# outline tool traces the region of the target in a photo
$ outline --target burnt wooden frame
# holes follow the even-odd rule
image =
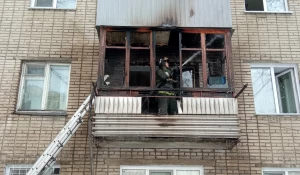
[[[117,90],[134,91],[138,89],[141,90],[155,90],[155,62],[156,58],[155,43],[156,45],[155,36],[155,29],[147,28],[129,29],[125,28],[100,27],[99,42],[99,53],[98,76],[98,83],[97,88],[100,90],[107,90],[113,88],[104,86],[104,82],[103,80],[104,76],[105,62],[105,52],[107,48],[114,49],[126,49],[125,68],[125,78],[124,87],[117,87],[113,89]],[[193,29],[186,28],[182,29],[175,29],[180,31],[179,34],[179,48],[180,74],[182,74],[182,51],[202,51],[202,62],[203,88],[189,88],[191,89],[182,88],[182,84],[181,82],[180,89],[187,91],[192,91],[196,92],[195,97],[200,95],[196,93],[205,92],[234,92],[233,69],[232,57],[231,34],[232,34],[230,29]],[[137,88],[135,87],[129,87],[129,79],[130,57],[130,49],[135,49],[140,50],[145,49],[150,50],[150,61],[151,77],[150,88],[144,87]],[[207,52],[225,52],[226,56],[227,76],[228,88],[216,89],[207,88],[207,69],[206,65],[207,57]],[[139,32],[150,32],[150,47],[130,47],[130,31]],[[106,31],[126,31],[126,46],[106,46]],[[182,37],[182,33],[199,33],[201,36],[200,40],[201,42],[201,48],[182,48],[181,43]],[[212,49],[206,48],[206,34],[223,34],[225,41],[225,45],[223,49]],[[182,82],[182,76],[180,76],[180,81]]]

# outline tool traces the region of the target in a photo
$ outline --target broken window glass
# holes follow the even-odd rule
[[[126,44],[126,32],[124,31],[107,31],[106,36],[106,45],[109,46],[125,46]]]
[[[225,45],[225,38],[223,34],[207,34],[206,37],[206,48],[211,49],[223,49]]]
[[[129,86],[137,86],[150,87],[151,77],[150,58],[150,50],[138,49],[140,50],[131,50],[130,53],[130,71],[129,82]]]
[[[211,88],[228,88],[227,75],[226,59],[225,52],[219,52],[213,51],[215,52],[207,52],[207,74],[208,80],[207,78],[208,87]]]
[[[201,48],[201,34],[199,33],[182,33],[182,48]]]
[[[183,60],[182,67],[182,87],[198,88],[203,86],[202,75],[202,56],[201,51],[182,51],[182,62]]]
[[[155,37],[156,45],[159,46],[165,46],[169,45],[170,33],[172,32],[168,31],[155,31]],[[174,36],[173,37],[174,39]],[[178,37],[177,38],[178,40]]]
[[[130,41],[131,47],[149,47],[150,45],[150,33],[148,32],[131,32]]]
[[[117,87],[120,86],[124,86],[125,74],[125,49],[106,49],[105,64],[105,70],[104,81],[104,85],[109,86],[113,86]]]

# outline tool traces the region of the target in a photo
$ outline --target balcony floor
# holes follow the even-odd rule
[[[222,138],[235,139],[239,138],[239,124],[238,119],[236,115],[175,115],[171,116],[139,115],[132,115],[128,114],[124,115],[110,114],[98,114],[94,117],[95,121],[94,122],[93,133],[95,137],[147,137],[170,138],[174,137],[179,138]]]

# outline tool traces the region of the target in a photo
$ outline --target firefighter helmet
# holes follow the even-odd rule
[[[162,68],[166,66],[166,63],[170,60],[166,57],[162,58],[159,60],[159,68]]]

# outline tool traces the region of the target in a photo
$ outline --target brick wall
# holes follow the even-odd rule
[[[0,133],[0,171],[4,170],[6,164],[32,164],[36,160],[90,92],[90,82],[97,79],[98,43],[95,27],[96,0],[78,0],[76,11],[68,10],[36,10],[28,9],[29,0],[0,0]],[[133,149],[94,148],[96,174],[107,175],[119,174],[119,165],[123,163],[125,159],[133,164],[176,164],[203,165],[205,169],[205,175],[221,175],[246,174],[257,175],[261,173],[261,167],[300,167],[300,116],[256,116],[254,110],[254,103],[251,83],[250,62],[267,62],[300,63],[300,33],[300,2],[296,0],[289,0],[289,9],[295,13],[289,14],[252,14],[244,13],[244,0],[231,0],[233,22],[235,31],[232,39],[236,90],[240,89],[245,82],[250,85],[239,99],[239,115],[242,134],[240,141],[232,150],[163,149]],[[14,113],[17,99],[21,65],[23,60],[34,60],[53,61],[64,60],[71,63],[71,74],[68,109],[68,116],[42,116],[20,115]],[[62,174],[88,174],[90,170],[87,136],[87,125],[84,123],[60,154],[58,162],[62,167]]]
[[[36,159],[45,149],[88,95],[90,93],[91,81],[95,81],[97,76],[98,52],[98,36],[95,28],[96,0],[78,0],[76,11],[72,10],[36,10],[28,9],[31,0],[18,1],[16,0],[1,0],[0,5],[0,108],[0,171],[3,172],[6,164],[32,164]],[[68,116],[42,116],[20,115],[14,114],[18,91],[21,66],[23,60],[39,60],[52,62],[65,61],[71,63],[71,76],[69,93]],[[72,161],[82,157],[86,157],[85,151],[87,139],[86,135],[87,127],[86,122],[78,131],[75,137],[70,140],[68,145],[63,151],[62,156],[65,162]],[[85,161],[72,164],[74,166],[85,164]]]

